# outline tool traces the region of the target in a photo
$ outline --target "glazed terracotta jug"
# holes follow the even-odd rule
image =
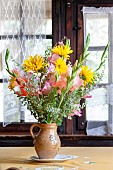
[[[35,124],[31,125],[30,130],[31,135],[33,139],[34,146],[37,154],[40,160],[41,159],[49,159],[54,158],[57,154],[61,144],[60,141],[60,139],[57,133],[57,125],[54,123],[50,124]],[[36,126],[40,128],[40,129],[37,135],[34,135],[33,128],[36,127]]]

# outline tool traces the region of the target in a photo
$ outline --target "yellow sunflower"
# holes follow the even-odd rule
[[[40,56],[36,55],[34,56],[30,56],[26,59],[24,61],[23,65],[22,65],[26,72],[33,71],[34,72],[38,72],[39,70],[45,66],[44,60],[45,59]]]
[[[69,46],[63,45],[57,45],[59,46],[55,46],[52,50],[52,52],[59,55],[64,57],[65,59],[69,59],[70,58],[69,54],[70,54],[74,51],[72,50],[71,50]]]
[[[83,81],[84,79],[84,85],[85,87],[88,83],[93,84],[94,76],[94,72],[90,69],[88,69],[88,66],[82,66],[82,69],[80,73],[79,74],[82,79]]]
[[[66,73],[67,69],[67,66],[65,60],[61,59],[63,58],[58,58],[55,63],[55,69],[58,73],[59,75],[63,73]]]

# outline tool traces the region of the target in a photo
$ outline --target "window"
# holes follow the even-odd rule
[[[87,99],[86,113],[86,117],[87,121],[104,121],[108,122],[108,127],[113,127],[111,126],[112,122],[112,116],[113,112],[112,105],[112,82],[113,84],[112,75],[112,55],[113,57],[112,50],[112,38],[113,13],[113,9],[111,6],[110,8],[106,7],[101,8],[85,7],[84,11],[85,25],[85,32],[86,36],[89,32],[91,36],[91,39],[89,49],[90,54],[86,62],[87,66],[88,64],[94,71],[100,61],[100,56],[101,56],[108,41],[110,41],[109,54],[106,63],[105,67],[103,68],[104,74],[104,75],[101,81],[99,82],[98,87],[91,92],[92,96],[92,98],[88,100]]]
[[[103,49],[104,51],[105,46],[108,42],[108,22],[109,18],[108,14],[95,13],[95,15],[92,10],[92,13],[84,14],[85,20],[85,26],[86,34],[90,33],[91,37],[89,49],[90,54],[86,62],[86,64],[90,66],[94,71],[98,65],[98,64],[100,61],[100,57],[102,54]],[[107,97],[107,93],[108,75],[108,58],[106,64],[106,65],[103,71],[105,72],[104,75],[104,76],[99,84],[98,83],[99,88],[98,88],[93,91],[92,92],[92,96],[91,101],[89,98],[86,109],[86,114],[87,120],[108,120],[108,110]],[[90,6],[88,9],[90,8],[91,10]]]
[[[30,113],[27,109],[25,112],[21,109],[21,105],[16,96],[7,89],[7,82],[6,80],[7,76],[5,71],[4,60],[4,59],[6,48],[10,48],[10,54],[11,60],[9,61],[10,63],[10,67],[14,68],[13,67],[12,60],[16,60],[15,61],[20,63],[22,62],[24,58],[28,57],[30,55],[35,55],[36,53],[40,54],[44,54],[44,52],[47,46],[52,46],[52,4],[51,0],[46,0],[42,1],[36,0],[3,0],[1,1],[0,2],[1,11],[0,20],[0,52],[1,53],[0,60],[0,92],[0,111],[2,116],[0,118],[0,122],[8,123],[13,122],[32,122],[36,120],[32,117],[30,115],[29,117]],[[4,92],[4,99],[3,96],[3,90]],[[4,109],[4,114],[3,112]]]

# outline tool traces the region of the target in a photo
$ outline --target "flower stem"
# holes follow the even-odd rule
[[[86,43],[84,47],[84,51],[82,55],[81,54],[79,61],[78,59],[77,67],[76,64],[73,68],[72,73],[72,77],[67,79],[69,80],[68,81],[66,90],[62,91],[62,93],[60,101],[58,108],[60,107],[63,101],[64,97],[69,91],[70,89],[73,85],[73,81],[76,76],[77,72],[80,68],[82,66],[83,62],[88,56],[90,54],[87,54],[87,52],[90,40],[90,34],[88,34],[86,41]]]

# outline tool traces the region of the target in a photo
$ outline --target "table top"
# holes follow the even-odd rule
[[[61,166],[65,169],[63,170],[75,170],[76,166],[77,167],[79,168],[76,170],[113,170],[113,147],[61,147],[59,153],[57,154],[70,155],[74,155],[79,157],[77,158],[76,158],[62,162],[40,163],[36,161],[33,161],[29,160],[30,157],[36,155],[36,153],[34,147],[0,147],[0,166],[1,170],[5,170],[10,167],[15,167],[20,168],[20,166],[22,170],[34,170],[39,167],[44,166],[48,166],[52,165]]]

